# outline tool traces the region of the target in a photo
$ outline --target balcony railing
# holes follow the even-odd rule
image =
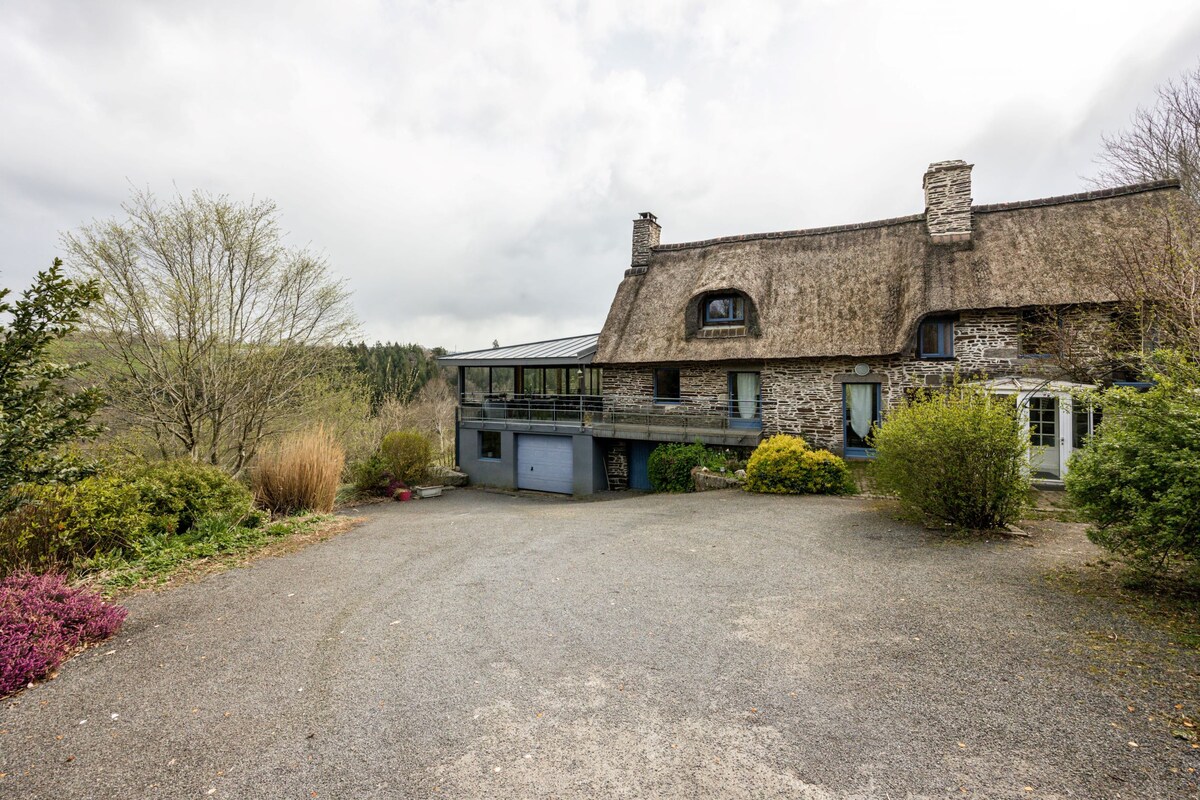
[[[582,428],[605,427],[671,428],[678,432],[730,431],[749,434],[761,429],[762,400],[740,401],[718,396],[690,396],[677,400],[659,400],[644,396],[546,395],[467,394],[460,399],[459,412],[461,421],[485,423],[519,422],[534,425],[576,425]]]

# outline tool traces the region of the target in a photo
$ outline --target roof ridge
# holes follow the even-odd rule
[[[694,249],[722,244],[762,240],[796,238],[834,233],[858,231],[901,225],[924,220],[924,212],[910,215],[856,223],[772,232],[765,232],[717,237],[687,242],[659,244],[651,249],[656,252],[664,252]],[[1168,188],[1180,188],[1180,181],[1176,179],[1166,179],[1078,193],[1002,203],[975,205],[971,207],[972,213],[986,213],[1090,201],[1134,194]]]
[[[479,353],[486,353],[498,350],[532,346],[536,345],[567,341],[575,339],[584,339],[592,337],[599,337],[599,332],[595,333],[583,334],[577,335],[530,342],[524,342],[512,345],[503,345],[499,347],[490,347],[467,351],[458,351],[451,353],[447,353],[446,356],[450,356],[469,355]]]
[[[655,251],[666,251],[698,248],[718,244],[750,241],[764,239],[783,239],[885,227],[920,221],[924,219],[924,213],[864,222],[804,229],[725,236],[689,242],[661,244],[651,248]]]
[[[972,205],[972,213],[985,213],[1072,203],[1123,196],[1170,188],[1181,188],[1179,179],[1163,179],[1158,180],[1088,191],[1084,192],[1018,201],[978,205]]]

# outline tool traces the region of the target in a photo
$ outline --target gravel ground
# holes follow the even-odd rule
[[[353,798],[440,797],[919,798],[923,797],[1150,798],[1193,797],[1200,753],[1159,725],[1127,712],[1127,690],[1097,670],[1080,637],[1091,629],[1155,637],[1105,601],[1076,597],[1042,578],[1055,565],[1079,563],[1096,554],[1075,528],[1025,541],[953,542],[891,518],[866,499],[768,497],[729,492],[579,502],[458,490],[439,499],[366,508],[367,523],[333,540],[178,588],[129,598],[130,619],[117,639],[68,662],[57,679],[20,694],[0,708],[0,793],[4,798]]]

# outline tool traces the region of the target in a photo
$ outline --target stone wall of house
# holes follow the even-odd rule
[[[629,461],[628,442],[619,440],[611,440],[606,443],[605,458],[604,462],[609,488],[613,490],[622,490],[628,488],[629,470]]]
[[[728,368],[702,364],[698,365],[684,365],[680,367],[680,379],[681,409],[686,408],[689,413],[725,413],[728,396]],[[610,408],[637,410],[652,402],[654,391],[653,369],[648,367],[605,367],[602,374],[602,392]]]
[[[627,367],[607,366],[603,368],[601,381],[602,393],[605,397],[638,397],[651,398],[653,393],[653,374],[652,369],[645,367]]]
[[[940,385],[952,379],[956,371],[965,378],[978,379],[1045,375],[1047,360],[1020,356],[1021,314],[1013,310],[961,312],[954,323],[954,359],[917,359],[914,354],[858,358],[845,357],[763,362],[736,367],[726,364],[696,364],[680,366],[681,403],[670,411],[727,414],[729,372],[735,369],[760,370],[761,376],[763,434],[786,433],[801,435],[815,446],[840,451],[842,443],[843,384],[850,382],[880,383],[884,409],[902,401],[906,389]],[[620,403],[649,405],[653,391],[652,368],[606,367],[603,376],[604,395]],[[1079,319],[1098,317],[1106,312],[1095,310],[1070,311]],[[864,376],[855,375],[854,366],[867,363],[870,372]]]

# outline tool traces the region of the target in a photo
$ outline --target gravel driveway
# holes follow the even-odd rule
[[[1082,631],[1138,626],[1103,602],[1067,594],[1041,577],[1056,564],[1080,562],[1096,554],[1077,532],[1019,541],[953,543],[879,513],[870,500],[752,496],[730,492],[580,502],[459,490],[438,499],[364,509],[368,523],[331,541],[179,588],[129,599],[130,617],[118,639],[68,662],[58,679],[23,693],[0,708],[0,796],[7,798],[789,797],[812,798],[1023,797],[1192,797],[1199,751],[1127,709],[1128,696],[1097,672],[1079,643]]]

